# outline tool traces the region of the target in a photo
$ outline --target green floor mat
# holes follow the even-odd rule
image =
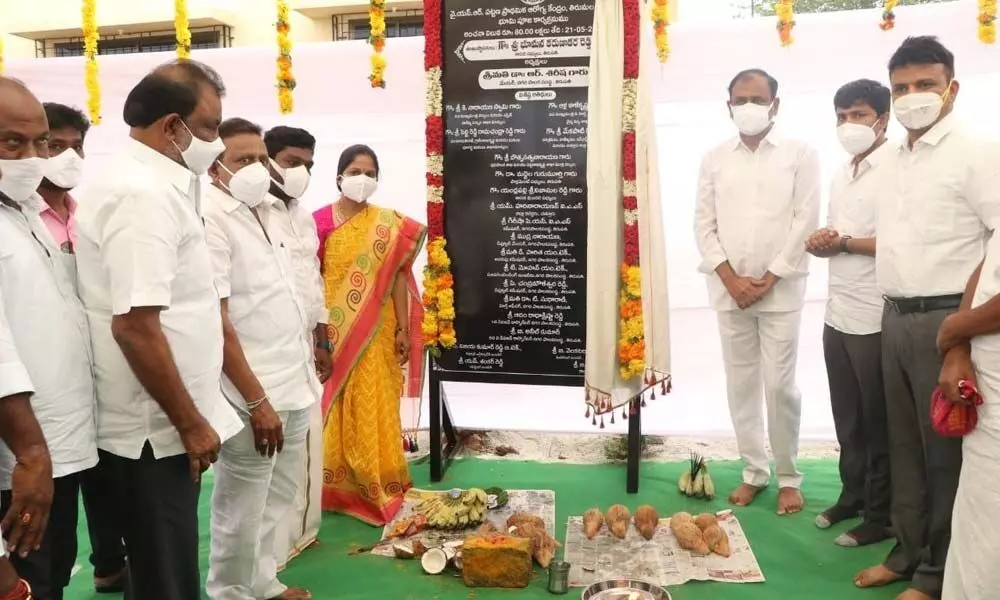
[[[795,516],[779,517],[775,515],[776,489],[765,490],[751,507],[735,509],[767,581],[759,584],[690,583],[670,589],[676,600],[891,600],[903,589],[902,583],[882,590],[857,590],[852,583],[854,573],[881,560],[892,546],[889,541],[869,548],[845,549],[832,544],[834,537],[851,526],[846,524],[820,532],[813,524],[815,516],[835,500],[840,490],[836,461],[802,461],[805,480],[806,511]],[[443,483],[431,487],[426,464],[413,466],[415,486],[445,488],[495,485],[512,489],[552,489],[556,492],[557,539],[564,540],[566,519],[596,505],[605,508],[620,501],[633,509],[643,503],[651,503],[665,516],[680,510],[698,512],[726,509],[725,494],[740,481],[740,466],[733,462],[712,463],[711,468],[720,496],[710,503],[685,498],[677,492],[676,481],[687,463],[649,463],[642,465],[640,493],[632,497],[624,493],[625,468],[621,465],[576,465],[466,459],[452,464]],[[538,567],[531,586],[523,591],[468,589],[454,575],[425,576],[417,563],[365,555],[348,557],[347,550],[376,541],[381,531],[340,515],[325,515],[321,535],[321,545],[299,556],[280,577],[285,584],[310,588],[316,600],[449,600],[540,599],[551,597],[546,590],[547,575]],[[88,562],[89,544],[85,523],[80,524],[80,567],[65,595],[66,600],[95,600],[112,597],[93,594],[91,569]],[[207,574],[209,508],[211,481],[207,478],[201,502],[202,576]],[[572,590],[567,598],[579,598],[580,589]]]

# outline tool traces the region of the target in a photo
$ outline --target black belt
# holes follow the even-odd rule
[[[960,307],[962,298],[962,294],[953,294],[940,296],[904,298],[894,298],[887,296],[883,297],[887,305],[900,314],[924,313],[945,310],[954,310]]]

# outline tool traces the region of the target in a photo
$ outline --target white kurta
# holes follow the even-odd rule
[[[996,510],[1000,503],[1000,333],[972,339],[972,357],[975,367],[978,387],[984,398],[984,404],[978,408],[978,426],[963,441],[963,465],[953,513],[951,541],[945,569],[942,600],[984,600],[997,597],[1000,589],[1000,522],[996,518]],[[991,144],[968,156],[969,166],[977,170],[976,193],[990,205],[1000,208],[1000,146]],[[988,250],[972,305],[977,307],[1000,294],[1000,237],[994,234],[989,243]]]
[[[75,256],[59,250],[38,215],[44,201],[36,196],[18,210],[0,202],[0,399],[29,392],[31,406],[44,435],[51,457],[53,478],[63,477],[95,466],[98,460],[94,419],[95,397],[91,366],[91,344],[87,318],[76,292]],[[11,476],[16,460],[7,446],[0,440],[0,489],[10,489]]]
[[[800,141],[784,138],[772,130],[753,152],[736,136],[707,153],[700,168],[694,230],[702,260],[700,270],[707,275],[712,307],[717,311],[726,376],[729,407],[744,468],[743,482],[762,488],[770,479],[769,461],[765,445],[765,402],[767,430],[780,487],[799,487],[802,477],[796,466],[802,399],[795,380],[798,339],[809,263],[804,241],[818,227],[820,171],[817,151]],[[714,270],[727,260],[738,276],[763,277],[768,271],[781,278],[767,296],[746,310],[739,309]]]
[[[86,309],[92,336],[97,406],[98,447],[117,456],[137,460],[148,441],[157,460],[186,453],[179,434],[167,415],[137,379],[111,332],[112,316],[125,314],[135,307],[164,307],[159,320],[179,373],[195,405],[224,442],[242,429],[243,423],[223,395],[220,385],[223,340],[219,302],[199,204],[198,182],[188,169],[136,140],[128,140],[126,151],[114,171],[80,201],[76,214],[77,232],[76,250],[80,297]]]

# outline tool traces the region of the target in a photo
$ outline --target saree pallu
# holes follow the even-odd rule
[[[422,247],[426,227],[394,211],[370,205],[342,225],[334,222],[333,208],[328,206],[314,213],[320,241],[320,254],[329,319],[329,337],[334,346],[332,375],[324,387],[322,403],[324,423],[323,509],[350,515],[372,525],[380,526],[389,522],[402,505],[404,494],[412,485],[401,439],[400,398],[419,398],[422,390],[423,356],[420,329],[423,310],[412,269],[413,260]],[[396,275],[403,271],[407,277],[409,324],[397,324],[392,296]],[[398,364],[395,345],[397,328],[408,329],[411,340],[410,358],[406,365]]]

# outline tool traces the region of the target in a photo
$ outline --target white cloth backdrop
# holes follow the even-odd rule
[[[831,96],[840,84],[862,77],[886,81],[886,62],[897,45],[908,35],[936,34],[957,56],[957,78],[962,85],[957,105],[957,116],[985,134],[1000,137],[1000,116],[995,107],[1000,93],[1000,46],[983,46],[976,37],[974,0],[956,2],[897,9],[897,27],[888,33],[878,29],[879,11],[797,16],[794,46],[780,48],[772,19],[680,24],[670,27],[672,57],[652,75],[671,295],[674,392],[665,401],[657,400],[645,415],[644,426],[651,433],[731,435],[714,317],[708,308],[704,280],[696,271],[698,257],[691,231],[696,178],[700,154],[733,131],[724,107],[726,86],[733,74],[749,66],[770,70],[780,81],[781,125],[813,142],[819,148],[826,176],[844,157],[835,139]],[[362,42],[303,44],[295,47],[296,111],[287,117],[278,115],[273,75],[275,49],[270,47],[196,51],[193,56],[218,68],[229,88],[224,114],[253,119],[265,127],[286,124],[308,128],[319,140],[315,178],[304,202],[315,208],[335,198],[335,166],[340,150],[351,144],[364,141],[378,151],[383,172],[376,201],[424,219],[423,39],[390,39],[386,47],[387,89],[371,90],[367,83],[369,48]],[[459,426],[566,431],[593,431],[584,419],[579,390],[453,384],[447,391]],[[168,54],[100,56],[104,122],[87,138],[88,170],[85,181],[115,175],[106,171],[110,156],[119,150],[128,132],[120,117],[124,97],[141,76],[157,64],[173,57]],[[802,436],[831,438],[833,434],[820,343],[826,271],[822,261],[814,261],[807,298],[814,301],[805,310],[799,368],[804,399]],[[23,80],[41,100],[86,107],[82,58],[8,61],[7,74]],[[411,408],[404,407],[403,426],[412,426]],[[624,422],[603,431],[624,431]]]
[[[587,404],[611,413],[646,389],[648,376],[655,385],[670,375],[669,313],[666,267],[655,130],[649,73],[655,62],[654,53],[641,52],[634,122],[635,154],[635,184],[639,223],[639,240],[646,371],[626,383],[619,375],[618,343],[620,334],[619,319],[620,271],[623,260],[623,134],[624,20],[622,0],[597,0],[591,53],[587,143],[588,239],[601,241],[587,245],[587,325],[586,368]],[[640,15],[640,48],[648,50],[653,42],[649,11],[642,7]]]

